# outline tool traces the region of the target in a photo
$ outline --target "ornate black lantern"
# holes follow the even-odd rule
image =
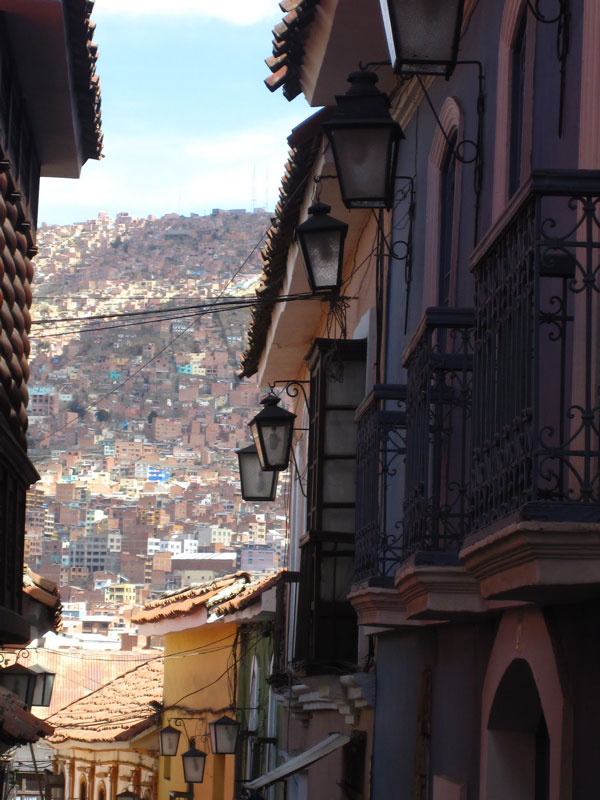
[[[390,115],[388,97],[376,87],[377,75],[369,71],[358,71],[350,74],[348,80],[351,85],[345,94],[336,96],[336,110],[330,120],[322,125],[329,140],[335,163],[343,201],[347,208],[391,208],[393,204],[395,176],[399,142],[404,136],[399,125]]]
[[[239,722],[227,716],[223,716],[209,724],[212,753],[216,754],[235,754],[240,727]]]
[[[273,501],[276,495],[277,483],[277,472],[262,470],[256,447],[253,443],[245,448],[236,451],[238,458],[242,496],[245,501]]]
[[[329,216],[330,206],[322,203],[316,203],[308,209],[309,218],[296,228],[296,233],[310,286],[313,293],[329,292],[339,292],[341,284],[344,242],[348,228],[347,224]]]
[[[381,7],[390,56],[394,70],[399,73],[410,74],[435,74],[450,77],[456,65],[463,14],[464,0],[380,0]]]
[[[206,760],[206,753],[197,749],[194,743],[194,739],[190,739],[190,749],[182,754],[182,758],[184,778],[187,783],[202,783],[203,779]]]
[[[265,471],[281,471],[287,468],[290,456],[292,442],[293,426],[296,415],[278,406],[280,399],[272,391],[260,401],[264,408],[250,421],[249,425],[255,444],[261,468]]]
[[[181,732],[172,726],[168,725],[159,732],[160,752],[162,756],[176,756]]]
[[[7,667],[0,669],[0,686],[10,691],[17,696],[27,709],[31,708],[35,692],[37,679],[37,674],[33,670],[26,667],[21,664],[16,663]]]

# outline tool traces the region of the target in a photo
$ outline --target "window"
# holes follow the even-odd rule
[[[492,197],[493,220],[497,219],[505,209],[507,201],[513,196],[528,176],[531,168],[535,46],[536,29],[535,18],[529,13],[526,0],[505,0],[499,39],[494,162],[494,189]]]
[[[456,187],[456,159],[455,155],[457,142],[457,133],[455,130],[450,138],[441,168],[440,199],[440,226],[438,296],[437,305],[447,307],[451,304],[451,277],[453,245],[455,193]]]
[[[462,164],[455,157],[457,145],[463,138],[463,115],[458,100],[451,96],[446,98],[439,115],[441,126],[436,129],[430,148],[427,182],[427,201],[426,212],[429,235],[425,239],[424,305],[448,307],[455,304],[456,286],[456,274],[458,262],[458,235]],[[474,224],[472,220],[467,219],[467,224]]]
[[[357,637],[355,613],[346,598],[351,585],[354,562],[355,500],[356,492],[356,426],[354,414],[365,393],[366,340],[342,341],[321,339],[316,341],[309,358],[310,388],[307,520],[307,533],[301,544],[299,603],[297,622],[295,659],[304,663],[307,669],[318,663],[355,662]]]
[[[519,187],[521,180],[521,171],[525,93],[526,57],[527,8],[521,12],[521,18],[513,45],[511,63],[510,107],[509,178],[508,193],[510,198]]]

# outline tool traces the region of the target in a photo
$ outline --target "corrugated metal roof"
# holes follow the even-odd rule
[[[133,668],[138,666],[157,656],[158,650],[115,652],[86,651],[81,649],[66,651],[58,651],[44,648],[26,650],[30,657],[20,661],[27,666],[38,664],[56,675],[52,695],[50,707],[34,707],[33,712],[41,718],[46,718]]]
[[[144,723],[153,721],[162,702],[164,659],[160,656],[138,666],[70,705],[52,717],[50,721],[55,730],[49,741],[58,743],[70,739],[87,742],[113,741],[117,738],[121,740],[127,739],[129,734],[137,734]]]

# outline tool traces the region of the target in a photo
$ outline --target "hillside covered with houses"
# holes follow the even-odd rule
[[[264,212],[216,211],[206,216],[135,219],[124,213],[113,219],[104,214],[82,224],[40,227],[33,293],[35,297],[29,384],[29,453],[42,479],[28,493],[25,556],[30,568],[59,583],[67,621],[109,612],[190,583],[237,570],[268,573],[284,563],[285,536],[281,502],[262,506],[241,500],[235,449],[250,442],[247,423],[258,409],[259,393],[256,383],[237,379],[249,312],[243,308],[209,310],[213,302],[252,296],[261,268],[259,251],[271,218]]]

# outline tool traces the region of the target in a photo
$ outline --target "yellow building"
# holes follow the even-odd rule
[[[235,756],[214,756],[210,751],[208,723],[223,716],[243,718],[237,706],[239,668],[248,648],[242,645],[241,625],[274,617],[276,586],[281,573],[253,583],[248,573],[237,573],[167,594],[149,603],[132,617],[141,635],[163,636],[165,661],[162,727],[169,725],[182,731],[177,757],[160,757],[157,800],[169,800],[169,792],[187,792],[180,755],[190,748],[189,740],[193,738],[195,747],[207,753],[203,783],[193,785],[193,800],[225,800],[234,796]]]
[[[136,603],[137,593],[137,589],[135,584],[131,583],[120,583],[111,585],[104,588],[104,601],[114,603],[120,605],[132,603]]]
[[[115,800],[118,793],[128,789],[144,800],[156,800],[158,744],[156,708],[162,695],[163,657],[156,657],[136,667],[67,706],[50,717],[55,732],[46,740],[54,751],[54,772],[64,778],[64,796],[70,800]]]

